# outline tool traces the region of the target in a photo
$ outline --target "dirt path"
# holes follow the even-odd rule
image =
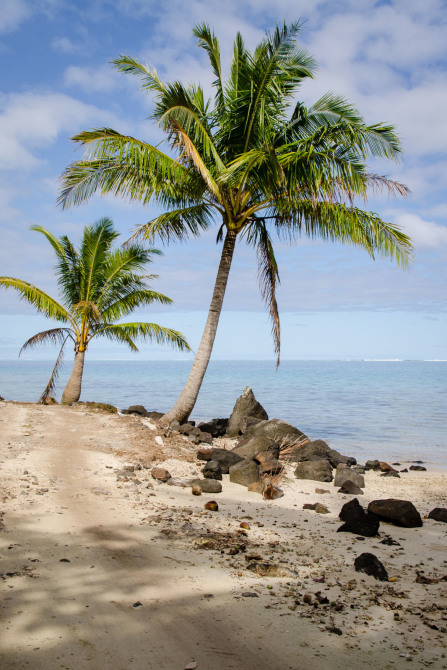
[[[158,447],[147,428],[142,439],[141,426],[136,420],[77,409],[2,403],[0,411],[2,505],[4,528],[0,533],[1,641],[0,668],[7,670],[19,669],[120,670],[182,669],[195,662],[199,670],[231,668],[235,670],[327,670],[367,668],[372,660],[369,644],[361,646],[320,629],[310,618],[302,618],[285,608],[275,611],[268,603],[277,604],[263,586],[266,597],[242,597],[241,582],[209,552],[195,551],[192,544],[171,542],[170,527],[174,514],[183,514],[186,520],[190,505],[200,522],[207,523],[202,499],[197,499],[184,489],[166,486],[153,489],[133,483],[117,484],[116,470],[123,467],[126,453],[136,455],[142,441],[155,451]],[[404,667],[394,662],[389,666],[389,651],[380,648],[380,635],[371,632],[370,642],[378,643],[373,655],[376,668]],[[236,502],[220,498],[234,513],[242,508]],[[244,503],[244,511],[257,514],[254,504]],[[161,510],[164,514],[163,528],[157,521]]]

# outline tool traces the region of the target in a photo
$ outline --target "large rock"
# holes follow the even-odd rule
[[[231,466],[229,470],[230,477],[230,481],[247,487],[254,482],[259,481],[259,470],[257,464],[252,460],[245,460]]]
[[[333,480],[332,468],[329,462],[325,460],[319,461],[305,461],[298,464],[295,470],[295,476],[299,479],[306,479],[324,482],[329,482]]]
[[[344,456],[337,451],[330,448],[328,444],[322,440],[314,440],[302,446],[295,446],[288,456],[287,460],[299,462],[306,461],[312,461],[325,460],[329,461],[332,467],[336,468],[339,464],[352,465],[356,465],[356,458]]]
[[[342,487],[346,483],[344,482],[350,481],[358,487],[363,489],[365,486],[364,476],[357,473],[348,466],[340,463],[337,467],[334,482],[334,486]]]
[[[428,518],[441,522],[447,523],[447,508],[435,508],[428,514]]]
[[[210,460],[206,464],[202,471],[205,478],[208,479],[222,480],[222,472],[221,465],[218,461]]]
[[[268,415],[260,403],[256,400],[252,390],[250,387],[246,387],[241,396],[237,399],[231,415],[228,422],[227,433],[228,437],[235,437],[239,435],[241,430],[241,427],[246,417],[252,417],[257,419],[266,420],[268,419]]]
[[[379,520],[375,515],[363,512],[363,515],[356,517],[353,516],[345,521],[345,523],[337,529],[337,532],[348,532],[365,537],[375,537],[378,533],[380,524]]]
[[[244,457],[238,454],[233,451],[229,451],[224,449],[214,448],[216,449],[212,449],[211,456],[211,460],[216,461],[220,464],[221,468],[222,474],[228,474],[230,466],[235,465],[235,464],[244,460]]]
[[[222,486],[221,482],[214,479],[196,479],[191,482],[192,488],[199,487],[205,493],[220,493],[222,490]]]
[[[144,406],[140,405],[133,405],[135,406],[131,406],[126,410],[121,410],[122,415],[123,414],[134,414],[139,416],[148,417],[149,417],[149,413]]]
[[[364,553],[357,557],[354,562],[355,570],[358,572],[363,572],[373,577],[377,580],[384,581],[389,581],[388,573],[383,565],[376,556],[370,553]]]
[[[247,429],[242,438],[240,438],[238,446],[242,446],[247,443],[250,439],[257,437],[265,437],[273,440],[282,448],[287,447],[298,442],[303,444],[309,441],[306,435],[292,425],[279,419],[273,419],[269,420],[261,421]],[[285,458],[284,452],[281,452],[281,458]]]
[[[363,490],[358,486],[348,479],[343,484],[340,488],[339,487],[338,493],[350,495],[363,495]]]
[[[365,512],[362,506],[356,497],[343,505],[339,514],[339,519],[345,522],[359,519],[364,518]]]
[[[277,442],[270,438],[262,435],[253,437],[241,446],[238,446],[233,449],[232,453],[236,454],[243,458],[248,459],[253,458],[262,452],[275,451],[278,457],[279,448]]]
[[[199,423],[197,427],[203,432],[209,433],[213,437],[220,437],[225,435],[228,424],[228,418],[217,418],[207,422]]]
[[[376,515],[381,520],[400,526],[412,528],[413,527],[421,527],[423,523],[420,515],[411,501],[396,499],[373,500],[368,506],[368,512]]]

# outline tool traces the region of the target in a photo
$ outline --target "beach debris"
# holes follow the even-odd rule
[[[410,471],[427,471],[427,468],[423,466],[419,465],[411,465],[409,468]]]
[[[396,525],[410,528],[417,527],[421,527],[423,523],[420,515],[413,504],[409,501],[398,499],[391,499],[376,500],[371,502],[368,506],[368,512],[377,515],[379,519]]]
[[[246,530],[250,530],[250,526],[248,522],[242,521],[240,524],[240,528],[242,528]]]
[[[397,471],[393,470],[389,470],[391,471],[386,471],[381,474],[380,476],[383,477],[391,477],[400,478],[400,474]]]
[[[385,536],[385,538],[384,539],[380,541],[380,543],[389,546],[402,546],[399,542],[395,540],[390,536]]]
[[[378,558],[372,553],[364,552],[354,560],[354,565],[356,572],[362,572],[373,577],[377,580],[387,582],[389,579],[388,574],[385,568]]]
[[[263,496],[264,500],[274,500],[283,497],[284,493],[282,489],[277,486],[270,480],[264,480]]]
[[[206,464],[202,471],[205,478],[209,479],[222,480],[222,471],[221,466],[219,462],[215,460],[209,460]]]
[[[442,581],[447,581],[447,575],[442,576],[444,577],[436,578],[431,578],[427,577],[421,572],[416,571],[416,577],[415,581],[418,583],[425,584],[434,584],[438,583]]]
[[[305,461],[298,463],[298,464],[294,472],[296,479],[307,479],[324,482],[330,482],[333,480],[332,467],[328,461],[324,460],[319,460],[317,461]]]
[[[244,598],[249,598],[254,597],[256,598],[260,596],[256,593],[254,592],[244,592],[240,595]]]
[[[158,467],[156,467],[151,470],[151,474],[153,478],[164,483],[165,483],[171,478],[171,474],[164,468]]]
[[[202,495],[202,490],[200,486],[198,485],[192,485],[192,495],[198,496]]]
[[[222,486],[221,482],[214,479],[194,479],[191,484],[193,488],[199,486],[202,492],[207,493],[220,493],[222,490]]]
[[[229,468],[230,482],[236,483],[245,486],[247,486],[252,483],[259,480],[259,472],[258,465],[252,460],[244,460],[233,465]]]
[[[307,503],[303,505],[303,509],[316,511],[314,512],[321,514],[325,514],[329,513],[329,511],[327,507],[321,503],[318,502],[313,504]]]
[[[219,507],[218,508],[218,503],[215,501],[207,501],[209,502],[205,503],[204,508],[210,511],[218,511]]]
[[[436,521],[447,523],[447,508],[440,508],[438,507],[431,510],[427,517]]]
[[[241,395],[236,401],[232,412],[229,419],[226,434],[230,437],[237,437],[241,432],[242,425],[246,417],[250,417],[262,420],[268,420],[268,414],[259,402],[257,401],[251,388],[248,385],[244,390]]]
[[[185,666],[184,670],[195,670],[198,668],[198,664],[194,661],[189,663]]]
[[[252,561],[247,564],[246,569],[256,574],[261,577],[295,577],[297,572],[290,570],[290,569],[268,561]]]
[[[133,603],[132,607],[135,608],[141,607],[144,605],[139,601],[135,601],[137,602]]]
[[[331,491],[327,489],[317,488],[315,489],[315,493],[321,495],[325,494],[329,494],[330,492]]]

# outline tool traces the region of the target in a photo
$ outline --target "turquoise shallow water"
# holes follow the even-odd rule
[[[422,460],[434,466],[447,468],[447,362],[402,361],[398,362],[336,361],[284,361],[277,372],[272,362],[262,361],[211,361],[192,419],[198,420],[229,416],[235,400],[246,386],[250,385],[271,418],[276,417],[289,421],[314,439],[321,438],[327,440],[331,446],[356,457],[360,461],[373,457],[393,461]],[[82,400],[108,401],[123,409],[130,404],[142,404],[149,410],[166,411],[171,407],[183,387],[191,366],[191,362],[119,361],[87,361],[85,367]],[[8,400],[36,401],[47,382],[52,369],[51,361],[0,361],[0,394]],[[58,384],[60,392],[71,370],[67,361]]]

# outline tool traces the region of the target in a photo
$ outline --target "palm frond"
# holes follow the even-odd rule
[[[19,352],[19,358],[25,349],[32,348],[38,345],[48,343],[53,344],[57,344],[59,343],[64,344],[67,338],[70,338],[75,341],[72,330],[67,328],[56,328],[38,333],[30,338],[24,343]]]
[[[66,342],[70,335],[67,336],[62,343],[55,365],[53,369],[49,380],[46,386],[39,399],[39,403],[45,404],[51,393],[54,391],[59,374],[60,368],[62,364],[64,355],[64,349]]]
[[[172,329],[160,326],[154,323],[135,322],[133,323],[107,325],[97,332],[97,334],[108,338],[127,342],[131,348],[137,347],[133,343],[133,339],[140,338],[145,341],[153,341],[159,344],[169,344],[181,351],[190,351],[190,348],[184,336],[179,332]],[[130,344],[131,341],[134,347]]]
[[[161,81],[155,68],[151,68],[148,66],[143,64],[136,59],[122,54],[121,56],[111,61],[117,71],[124,73],[132,74],[140,77],[143,81],[142,88],[144,90],[153,90],[161,93],[165,91],[164,83]]]
[[[49,318],[58,321],[70,323],[75,330],[76,326],[69,312],[58,302],[53,298],[33,285],[22,280],[10,277],[0,277],[0,285],[7,289],[11,288],[18,292],[21,298],[37,309],[37,311],[43,314]]]
[[[141,238],[145,239],[152,243],[157,236],[164,243],[169,243],[172,239],[183,240],[187,239],[190,235],[196,237],[211,226],[213,219],[212,214],[213,206],[206,203],[199,204],[170,211],[163,213],[147,223],[137,228],[130,240]]]
[[[274,350],[277,357],[277,367],[279,366],[280,360],[280,347],[281,343],[280,332],[280,323],[278,307],[276,297],[276,286],[279,281],[279,273],[271,239],[266,226],[265,220],[257,218],[247,227],[245,233],[248,242],[256,247],[258,259],[258,279],[261,295],[268,309],[272,325],[272,333],[274,344]]]

